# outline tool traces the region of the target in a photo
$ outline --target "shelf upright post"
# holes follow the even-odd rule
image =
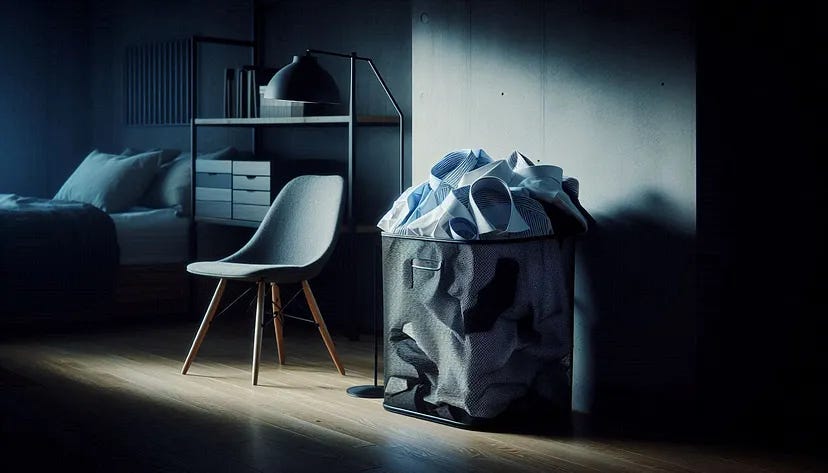
[[[188,260],[191,261],[197,258],[197,239],[195,236],[195,214],[196,210],[195,185],[195,166],[197,139],[197,128],[195,124],[197,113],[197,95],[196,91],[197,85],[196,75],[198,70],[197,66],[198,54],[198,37],[191,37],[190,46],[189,94],[190,134],[190,168],[191,172],[190,200],[190,223],[189,254]]]
[[[189,220],[188,262],[193,261],[198,258],[198,239],[196,233],[197,226],[195,217],[196,213],[196,166],[198,135],[198,128],[196,123],[198,107],[198,47],[200,42],[248,47],[252,48],[251,58],[254,60],[258,58],[256,43],[252,41],[193,35],[190,39],[190,58],[187,84],[189,96],[190,154],[190,173]],[[195,313],[196,296],[194,280],[192,276],[188,279],[189,301],[189,313]],[[254,128],[252,134],[254,151],[256,147],[257,136]]]
[[[188,262],[196,260],[198,251],[195,216],[196,209],[195,186],[195,168],[197,133],[195,122],[197,111],[197,95],[196,91],[197,83],[196,77],[198,56],[197,51],[197,36],[192,36],[190,40],[190,62],[188,86],[189,90],[190,148],[190,193],[188,247]],[[188,314],[194,314],[196,310],[196,289],[194,277],[188,273]]]

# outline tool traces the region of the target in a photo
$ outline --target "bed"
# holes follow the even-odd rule
[[[0,193],[0,296],[2,300],[2,322],[22,323],[42,319],[64,321],[184,314],[189,306],[189,282],[185,267],[188,260],[190,236],[189,199],[190,187],[190,155],[186,153],[156,148],[148,151],[125,150],[116,154],[93,151],[83,160],[51,199]],[[232,147],[200,155],[198,159],[231,159],[237,151]]]

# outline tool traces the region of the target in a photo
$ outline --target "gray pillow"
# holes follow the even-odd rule
[[[230,160],[237,159],[240,153],[233,145],[220,149],[208,152],[199,152],[197,158],[197,159],[220,160]],[[189,159],[191,154],[188,150],[180,154],[177,158],[184,158]]]
[[[185,152],[171,162],[162,165],[158,173],[141,200],[141,205],[154,208],[181,206],[183,214],[189,215],[190,199],[190,152]],[[237,150],[233,147],[227,147],[222,149],[207,153],[199,153],[197,159],[213,159],[232,160],[237,154]]]
[[[72,200],[91,204],[107,212],[112,213],[123,211],[135,205],[147,189],[159,168],[160,151],[148,152],[129,156],[108,154],[93,150],[73,172],[54,196],[54,200]]]
[[[155,152],[157,151],[161,153],[160,158],[160,164],[162,165],[170,162],[181,154],[181,151],[177,149],[157,148],[153,148],[148,150],[137,150],[130,147],[126,147],[121,153],[121,155],[130,156],[147,152]]]

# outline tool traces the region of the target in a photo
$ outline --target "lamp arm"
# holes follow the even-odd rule
[[[399,117],[400,137],[400,160],[399,164],[400,174],[399,190],[400,194],[405,191],[404,178],[404,115],[402,111],[394,97],[374,63],[370,58],[358,56],[354,53],[349,54],[315,49],[307,49],[305,54],[319,54],[364,61],[368,62],[373,72],[396,111]]]
[[[400,174],[399,191],[401,195],[405,191],[404,181],[404,115],[398,104],[374,63],[370,58],[357,58],[365,60],[368,62],[372,70],[395,109],[399,117],[400,137],[400,160],[399,164]]]
[[[386,94],[392,103],[401,121],[403,118],[403,114],[397,102],[390,91],[385,82],[374,63],[371,59],[356,57],[359,59],[367,61]]]

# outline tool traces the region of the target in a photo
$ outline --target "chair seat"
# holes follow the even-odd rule
[[[264,280],[275,283],[294,283],[309,279],[310,273],[307,267],[302,267],[289,265],[236,263],[217,261],[202,261],[188,264],[187,271],[193,274],[227,279],[251,281]]]

